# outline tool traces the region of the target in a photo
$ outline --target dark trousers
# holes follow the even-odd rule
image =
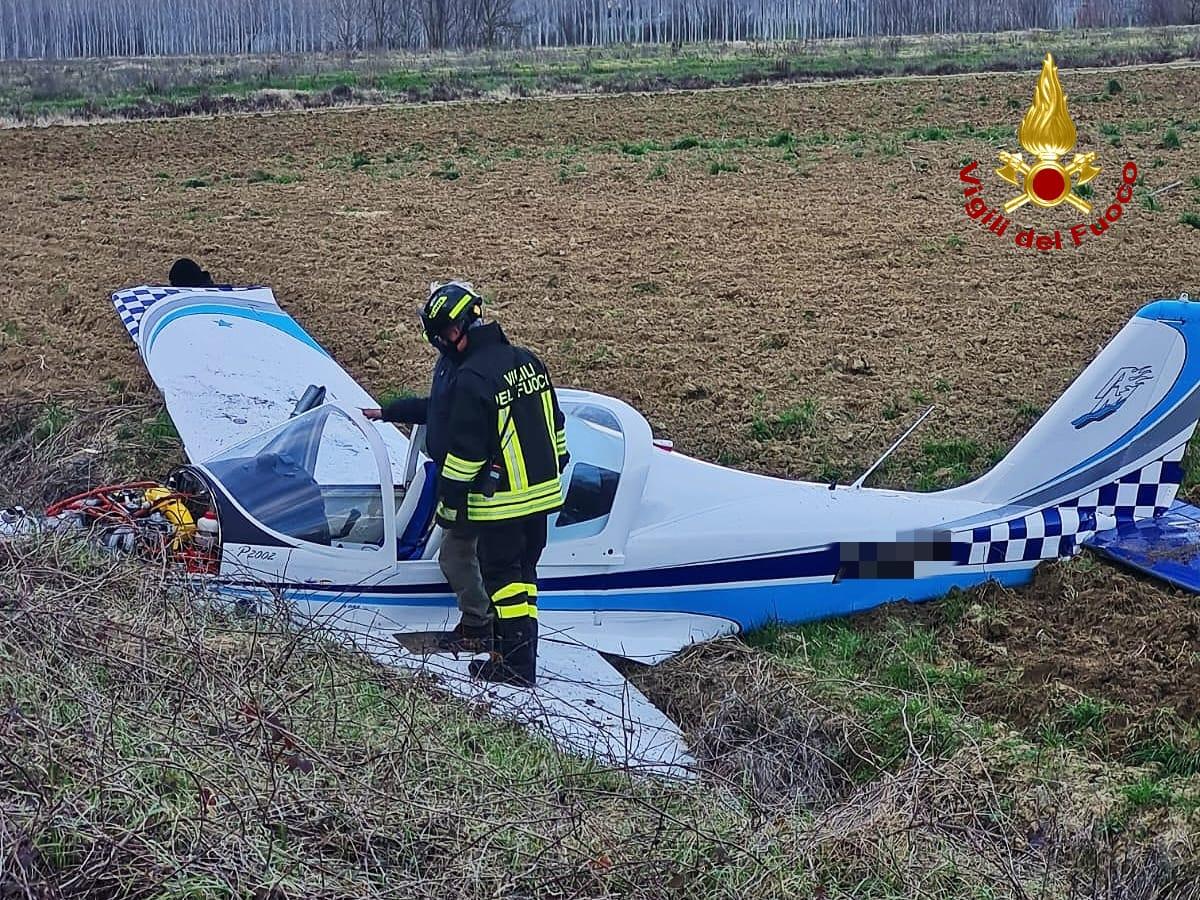
[[[506,522],[486,525],[480,528],[477,548],[481,575],[492,602],[495,615],[496,649],[502,659],[501,666],[521,683],[532,685],[536,683],[536,665],[538,633],[536,567],[547,541],[547,515],[540,514]]]
[[[483,526],[479,529],[477,547],[480,573],[498,619],[529,617],[536,618],[537,580],[536,567],[547,541],[547,517],[544,513],[532,516]]]

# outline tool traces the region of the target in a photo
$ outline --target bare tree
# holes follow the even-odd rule
[[[419,17],[425,37],[427,48],[432,49],[443,49],[450,46],[453,15],[452,6],[452,0],[417,0]]]
[[[366,27],[365,6],[366,0],[330,0],[329,6],[332,17],[333,38],[336,49],[348,56],[363,46]]]
[[[464,31],[464,42],[470,45],[491,48],[504,43],[510,43],[515,35],[520,32],[521,28],[514,14],[514,0],[467,0],[465,12]]]

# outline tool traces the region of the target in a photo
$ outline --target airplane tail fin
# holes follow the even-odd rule
[[[1171,505],[1182,479],[1182,457],[1200,416],[1200,303],[1187,301],[1186,294],[1178,300],[1158,300],[1141,308],[1002,461],[982,477],[953,491],[956,496],[995,505],[999,509],[1033,509],[1067,507],[1090,511],[1092,527],[1078,530],[1103,530],[1119,523],[1158,515]]]

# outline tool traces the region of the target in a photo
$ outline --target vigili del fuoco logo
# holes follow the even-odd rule
[[[966,186],[963,190],[966,213],[993,234],[1001,238],[1011,233],[1016,246],[1044,251],[1063,248],[1066,243],[1077,248],[1087,239],[1103,235],[1122,215],[1124,206],[1131,201],[1139,170],[1132,161],[1125,161],[1113,202],[1101,211],[1072,189],[1092,182],[1101,171],[1095,152],[1075,153],[1068,163],[1063,160],[1076,146],[1077,132],[1067,108],[1066,100],[1052,55],[1047,52],[1031,105],[1020,123],[1017,135],[1020,145],[1031,158],[1028,162],[1021,153],[998,152],[1001,168],[995,170],[997,175],[1021,191],[1002,203],[1002,211],[989,207],[982,195],[983,183],[976,173],[980,164],[977,159],[960,170],[959,178]],[[1040,208],[1052,208],[1066,202],[1085,216],[1085,220],[1069,228],[1065,239],[1062,231],[1039,232],[1033,227],[1014,227],[1009,215],[1028,204]]]

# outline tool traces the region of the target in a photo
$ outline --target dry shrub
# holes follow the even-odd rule
[[[734,638],[688,649],[667,663],[630,672],[640,688],[685,729],[695,757],[710,776],[736,787],[754,807],[775,807],[797,803],[807,807],[823,807],[845,792],[851,778],[841,763],[848,748],[847,731],[851,724],[815,702],[810,684]]]
[[[716,857],[752,870],[752,854],[726,838],[696,791],[652,781],[636,782],[583,760],[558,755],[546,742],[471,710],[410,673],[385,669],[325,632],[291,626],[283,616],[247,617],[210,607],[131,560],[97,554],[78,541],[0,544],[0,897],[270,896],[275,897],[481,897],[670,896],[667,882],[682,869]],[[744,832],[734,812],[728,833]]]
[[[100,404],[95,397],[83,392],[58,391],[55,400],[0,399],[0,507],[19,503],[35,513],[56,500],[106,483],[164,477],[170,467],[180,460],[179,445],[158,401],[124,397]]]

